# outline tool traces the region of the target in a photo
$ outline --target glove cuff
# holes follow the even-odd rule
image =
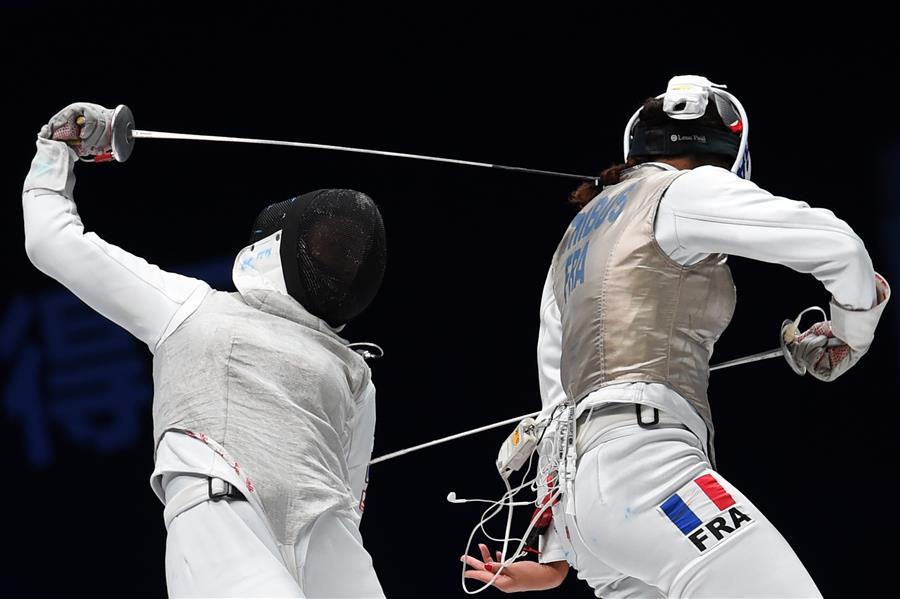
[[[71,199],[75,180],[73,166],[78,158],[78,154],[63,142],[51,140],[39,137],[36,141],[37,151],[23,185],[23,193],[36,189],[44,189],[59,193],[64,196]]]
[[[849,310],[832,300],[830,305],[832,329],[835,336],[842,340],[853,349],[859,351],[867,351],[872,342],[881,315],[890,297],[890,288],[886,280],[876,272],[875,277],[877,304],[869,310]]]

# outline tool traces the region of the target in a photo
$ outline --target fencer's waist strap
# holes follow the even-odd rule
[[[212,477],[198,477],[197,479],[178,491],[171,499],[167,499],[163,514],[165,526],[167,530],[174,519],[182,513],[206,501],[217,501],[222,499],[245,500],[244,496],[231,484],[221,479]]]
[[[611,403],[598,406],[585,411],[578,419],[576,444],[578,456],[582,455],[601,442],[607,441],[635,432],[635,426],[648,429],[663,428],[681,428],[689,430],[681,421],[666,413],[650,406],[636,403]]]

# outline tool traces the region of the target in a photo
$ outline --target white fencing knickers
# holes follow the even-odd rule
[[[339,512],[325,512],[301,535],[292,549],[279,548],[262,518],[246,500],[227,498],[212,501],[206,496],[208,481],[207,477],[179,476],[166,485],[167,496],[198,497],[196,501],[188,501],[176,510],[167,510],[166,575],[169,597],[286,597],[311,599],[334,598],[383,599],[384,595],[367,551],[352,518]],[[213,478],[214,493],[224,486],[223,482]]]
[[[578,576],[592,586],[600,597],[703,597],[712,598],[751,597],[755,598],[822,597],[820,592],[789,544],[749,499],[711,468],[698,437],[660,411],[658,424],[638,426],[633,403],[596,410],[589,423],[579,422],[579,458],[574,487],[574,514],[565,516],[562,501],[554,509],[554,520],[562,539],[568,534]],[[580,434],[586,426],[591,429],[588,438]]]

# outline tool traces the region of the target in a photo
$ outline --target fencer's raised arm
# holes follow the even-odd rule
[[[875,273],[870,256],[863,242],[847,223],[827,209],[811,208],[808,204],[773,195],[749,181],[715,166],[703,166],[690,170],[671,184],[659,206],[655,231],[659,245],[671,258],[682,264],[691,264],[709,254],[720,253],[780,264],[800,272],[812,274],[832,293],[831,317],[835,335],[856,349],[865,349],[869,346],[889,292],[886,282]]]
[[[210,289],[203,281],[167,272],[103,240],[94,233],[85,231],[73,198],[75,178],[74,165],[79,155],[63,142],[45,138],[48,131],[41,130],[46,135],[37,139],[37,150],[23,187],[23,205],[26,253],[35,267],[62,284],[93,309],[130,332],[154,351],[159,343],[195,308]]]

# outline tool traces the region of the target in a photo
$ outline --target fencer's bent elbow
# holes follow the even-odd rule
[[[33,198],[29,198],[27,193],[22,196],[25,204],[25,251],[28,258],[32,264],[40,270],[45,271],[44,266],[48,258],[48,246],[50,243],[50,235],[48,231],[43,228],[34,226],[34,223],[29,222],[27,203]]]
[[[854,232],[851,231],[845,234],[838,234],[835,242],[839,253],[848,262],[871,262],[868,252],[861,238]]]
[[[61,225],[58,219],[36,209],[35,202],[41,202],[41,197],[35,197],[34,192],[26,192],[23,196],[25,247],[26,254],[31,263],[41,271],[50,276],[55,278],[55,272],[63,266],[59,263],[67,253],[65,239],[72,234],[67,221]]]
[[[41,246],[39,239],[35,235],[29,234],[26,230],[25,243],[25,252],[31,263],[36,267],[40,268],[40,263],[42,259]]]
[[[860,237],[851,231],[849,234],[836,234],[834,242],[835,261],[842,266],[842,275],[848,278],[847,284],[856,289],[856,294],[860,297],[853,304],[854,309],[868,309],[876,305],[874,267],[868,251]],[[840,302],[841,298],[835,297]]]
[[[25,241],[25,251],[28,258],[33,265],[39,270],[47,275],[52,276],[54,271],[53,264],[53,259],[54,253],[52,240],[52,236],[46,231],[28,231],[26,228]]]

